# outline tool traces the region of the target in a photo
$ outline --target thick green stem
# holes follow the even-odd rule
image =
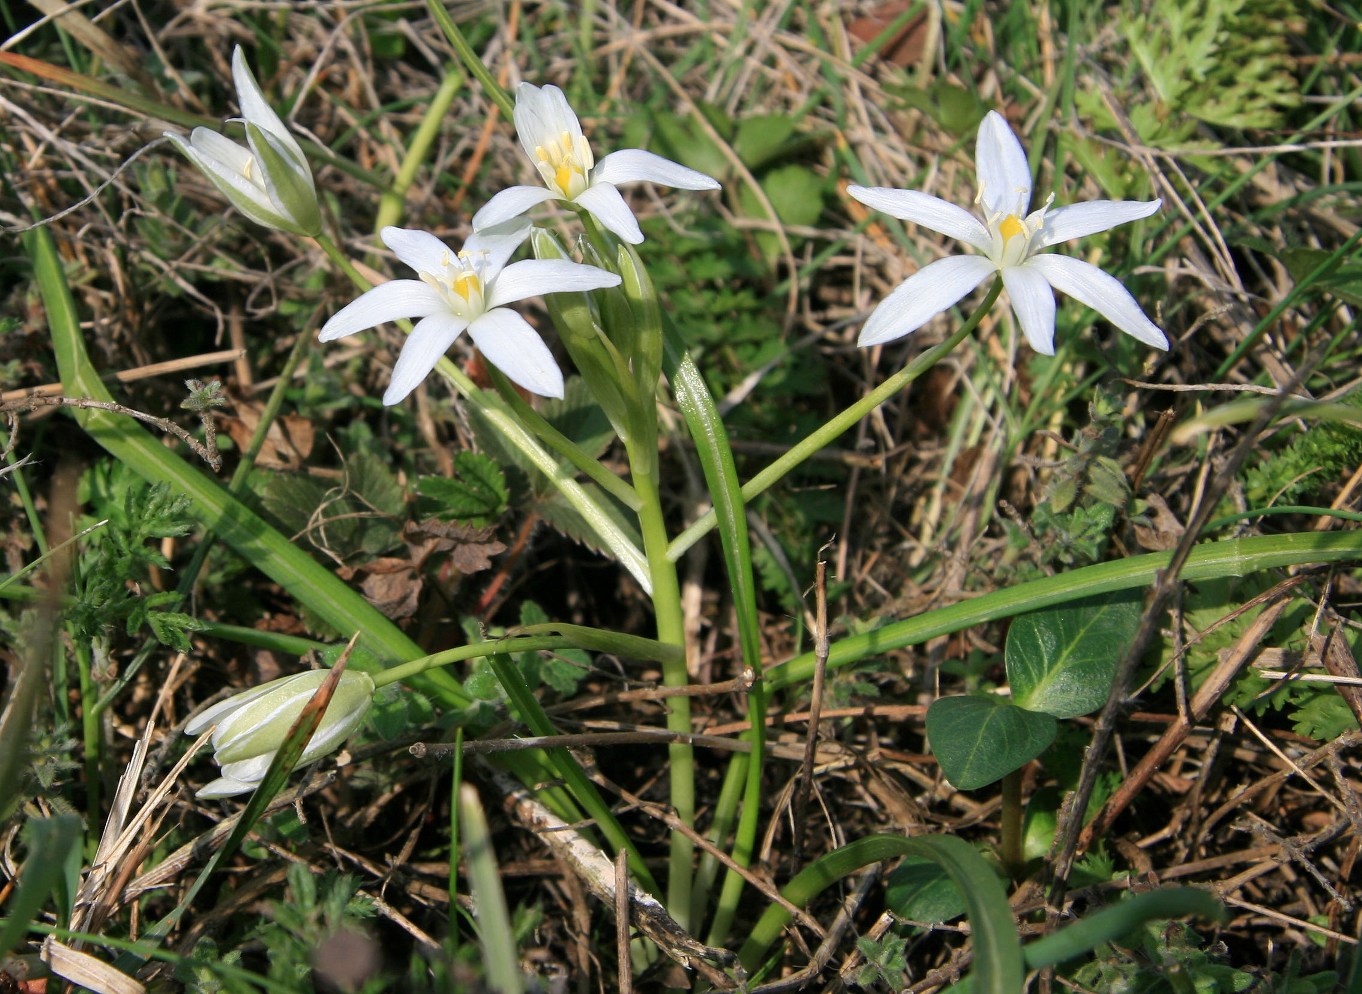
[[[682,648],[682,655],[662,663],[664,683],[667,687],[684,687],[689,680],[684,653],[685,634],[678,576],[675,565],[666,555],[668,541],[656,472],[657,462],[656,447],[640,452],[630,448],[634,488],[640,499],[638,518],[651,581],[658,642]],[[689,928],[693,845],[684,834],[674,831],[671,837],[667,891],[667,909],[683,928]],[[693,747],[684,741],[669,744],[670,800],[677,817],[688,826],[694,824],[695,808]],[[669,700],[666,725],[670,731],[690,734],[692,730],[690,702],[688,697],[679,696]]]
[[[1002,289],[1001,279],[996,279],[985,299],[969,318],[946,340],[916,357],[899,372],[891,376],[860,400],[845,409],[798,443],[760,472],[741,488],[744,501],[750,501],[781,479],[797,466],[827,446],[876,408],[923,374],[947,355],[969,335],[992,307]],[[668,557],[676,561],[700,539],[714,529],[717,521],[715,512],[711,510],[699,518],[673,541],[668,550]]]

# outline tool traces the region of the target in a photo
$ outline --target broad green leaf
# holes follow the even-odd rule
[[[959,789],[968,790],[988,785],[1040,755],[1054,739],[1058,723],[1052,715],[1027,710],[999,698],[979,696],[958,696],[938,699],[927,709],[926,726],[931,747],[946,778]]]
[[[886,905],[896,916],[917,922],[940,923],[949,921],[965,913],[966,903],[947,872],[939,863],[923,857],[909,856],[886,879]]]
[[[734,150],[749,169],[759,170],[774,158],[795,132],[796,121],[787,115],[773,114],[748,117],[739,122],[733,144]]]
[[[1142,599],[1138,589],[1096,596],[1016,618],[1009,631],[1004,654],[1013,703],[1032,712],[1044,712],[1059,718],[1070,718],[1088,714],[1102,707],[1107,699],[1115,670],[1135,635],[1140,620]]]

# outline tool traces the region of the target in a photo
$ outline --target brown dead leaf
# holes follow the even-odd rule
[[[368,601],[390,619],[399,620],[409,618],[416,612],[424,582],[410,560],[392,557],[383,557],[356,567],[340,567],[337,574],[348,582],[358,578],[361,591]]]
[[[490,527],[479,528],[432,518],[417,522],[409,522],[405,527],[403,537],[409,548],[413,562],[422,566],[431,555],[447,555],[450,565],[460,573],[466,575],[484,571],[492,567],[491,557],[505,552],[505,544],[492,538],[496,530]]]
[[[1152,521],[1152,525],[1135,524],[1134,528],[1136,539],[1141,547],[1150,551],[1164,551],[1176,548],[1185,529],[1173,514],[1165,500],[1159,494],[1150,494],[1145,499],[1150,508],[1148,516]]]
[[[315,430],[310,419],[295,415],[281,415],[271,425],[257,460],[258,465],[271,469],[299,469],[311,453],[315,440]],[[238,398],[235,403],[235,415],[219,418],[221,428],[226,431],[241,451],[247,448],[258,426],[264,405]]]
[[[887,62],[906,68],[915,64],[921,59],[929,32],[926,10],[912,18],[880,48],[878,55]],[[908,9],[909,4],[904,0],[894,0],[872,10],[866,15],[849,22],[848,31],[852,37],[867,44],[874,40]]]

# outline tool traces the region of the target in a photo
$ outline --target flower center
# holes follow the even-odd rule
[[[985,220],[991,235],[992,247],[989,257],[1000,269],[1020,265],[1033,253],[1033,245],[1038,246],[1037,237],[1043,228],[1045,215],[1049,205],[1048,200],[1046,205],[1026,216],[1017,213],[997,214]]]
[[[1024,235],[1026,230],[1023,222],[1016,214],[1006,216],[999,226],[998,230],[1005,243],[1017,235]]]
[[[446,255],[441,261],[439,269],[433,272],[420,272],[420,279],[439,293],[441,298],[455,316],[471,321],[485,312],[485,280],[484,275],[485,253],[479,253],[477,257],[461,251],[457,256]]]
[[[262,191],[266,190],[263,177],[263,170],[257,169],[257,162],[255,156],[251,155],[246,159],[241,171],[243,178]]]
[[[547,185],[566,199],[574,199],[589,187],[588,175],[594,164],[594,158],[584,136],[574,136],[565,129],[556,141],[535,147],[536,167]]]

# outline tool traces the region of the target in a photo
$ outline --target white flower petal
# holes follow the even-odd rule
[[[527,217],[517,217],[506,222],[474,232],[464,243],[463,253],[471,257],[482,257],[484,270],[489,280],[505,266],[508,259],[530,234],[532,223]]]
[[[696,190],[720,189],[720,183],[705,174],[650,152],[638,149],[626,149],[613,152],[601,159],[591,174],[593,183],[608,183],[614,185],[624,182],[645,181],[657,183],[679,189]]]
[[[196,792],[196,797],[200,799],[209,799],[230,797],[253,791],[258,787],[258,782],[246,782],[233,778],[221,777],[211,782]]]
[[[976,167],[982,202],[988,214],[1024,215],[1031,197],[1032,180],[1024,149],[1017,137],[1000,113],[990,110],[981,123],[976,142]]]
[[[486,300],[488,310],[530,297],[555,292],[591,290],[620,285],[621,276],[596,267],[563,260],[525,260],[511,265],[500,272],[491,283]]]
[[[868,188],[854,185],[848,187],[848,194],[865,205],[899,219],[913,223],[964,242],[986,253],[991,249],[991,241],[987,228],[971,213],[958,206],[926,193],[888,188]]]
[[[1013,310],[1030,345],[1037,352],[1044,355],[1054,355],[1055,312],[1056,308],[1053,289],[1041,271],[1023,265],[1003,268],[1001,273]]]
[[[626,243],[637,245],[643,242],[644,238],[633,213],[616,187],[607,183],[596,183],[577,197],[575,202],[587,210],[606,228]]]
[[[918,329],[933,317],[956,303],[997,269],[990,261],[978,256],[955,256],[936,261],[908,278],[876,307],[865,324],[857,344],[865,347],[884,343],[904,336]]]
[[[436,290],[419,280],[393,280],[374,287],[346,306],[325,323],[319,335],[319,341],[328,342],[399,318],[421,318],[438,313],[446,307]]]
[[[1158,211],[1161,205],[1161,200],[1146,202],[1101,200],[1076,204],[1054,209],[1046,214],[1040,238],[1040,245],[1046,247],[1109,229],[1125,223],[1150,216]]]
[[[189,158],[233,205],[254,222],[274,229],[292,231],[297,229],[295,223],[278,209],[265,190],[246,179],[243,174],[217,157],[206,154],[177,136],[170,135]]]
[[[253,790],[264,777],[275,756],[275,751],[266,753],[238,761],[222,764],[221,769],[223,778],[249,784]]]
[[[254,156],[247,148],[208,128],[198,127],[191,132],[190,143],[195,150],[208,158],[217,160],[225,168],[243,178],[248,168],[254,166]],[[170,133],[166,133],[183,149],[183,139]]]
[[[1027,262],[1027,267],[1036,269],[1057,289],[1092,308],[1121,330],[1147,345],[1164,350],[1169,348],[1167,337],[1144,313],[1133,297],[1120,281],[1094,266],[1080,260],[1056,254],[1038,255]]]
[[[383,397],[383,405],[390,406],[398,403],[414,390],[434,368],[440,359],[467,326],[467,322],[446,313],[437,313],[425,318],[416,325],[404,345],[394,368],[390,384]]]
[[[511,310],[495,309],[484,314],[469,325],[469,334],[486,359],[516,384],[537,395],[562,399],[564,392],[563,376],[546,344],[523,317]]]
[[[536,149],[560,142],[565,133],[572,141],[584,136],[577,116],[571,107],[561,89],[553,85],[539,87],[523,81],[517,88],[514,112],[514,124],[523,147],[532,162],[537,160]]]
[[[472,225],[476,232],[502,224],[525,213],[537,205],[550,200],[558,200],[562,199],[557,193],[546,188],[525,186],[513,186],[497,193],[473,216]]]
[[[408,267],[420,273],[436,273],[457,255],[443,241],[427,231],[388,226],[381,229],[380,236],[385,245]]]
[[[239,103],[244,118],[259,127],[272,133],[287,145],[296,162],[305,163],[306,159],[301,148],[282,121],[266,100],[245,60],[241,47],[237,46],[233,51],[232,70]]]

